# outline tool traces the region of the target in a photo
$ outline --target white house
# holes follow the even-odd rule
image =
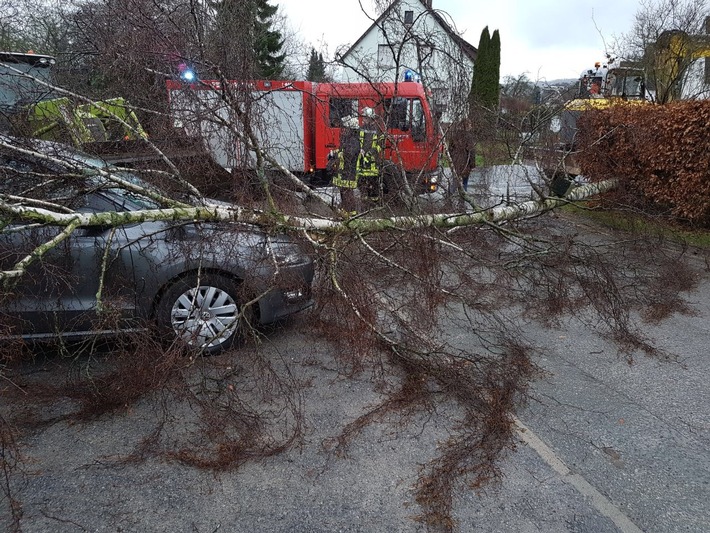
[[[443,120],[448,122],[464,110],[467,101],[477,49],[461,37],[452,27],[453,23],[447,22],[448,15],[432,8],[432,0],[395,0],[373,23],[361,37],[348,49],[336,55],[336,59],[342,67],[342,81],[401,81],[410,76],[420,79],[432,93],[434,102],[443,114]]]

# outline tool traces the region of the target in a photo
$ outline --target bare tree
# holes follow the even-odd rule
[[[640,63],[646,70],[650,88],[659,104],[681,98],[701,98],[707,96],[707,81],[702,72],[697,72],[698,68],[704,66],[696,60],[710,53],[710,43],[707,36],[706,20],[710,14],[706,1],[692,0],[643,0],[636,14],[632,30],[623,36],[616,44],[621,56]]]

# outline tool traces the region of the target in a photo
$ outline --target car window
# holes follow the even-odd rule
[[[55,169],[49,168],[44,163],[29,158],[0,155],[0,191],[5,194],[45,200],[54,202],[72,208],[78,195],[83,188],[83,180],[78,176],[65,171],[60,173]]]
[[[145,209],[157,209],[161,206],[153,200],[143,195],[124,189],[114,187],[112,188],[105,189],[105,193],[110,197],[119,208],[118,210],[122,210],[133,211]]]
[[[119,206],[114,202],[113,202],[99,192],[95,192],[82,195],[82,204],[77,209],[77,211],[85,213],[119,211]]]

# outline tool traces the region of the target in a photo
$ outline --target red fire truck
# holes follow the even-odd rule
[[[438,183],[438,162],[442,144],[439,131],[422,85],[415,82],[387,83],[329,83],[272,81],[238,82],[201,81],[189,84],[169,79],[167,86],[174,125],[183,129],[188,136],[202,139],[205,147],[219,164],[230,171],[235,168],[256,168],[257,157],[248,140],[250,133],[262,151],[279,164],[311,184],[323,184],[329,181],[327,166],[329,155],[339,148],[340,134],[344,119],[356,116],[362,125],[363,110],[369,107],[375,111],[377,125],[385,135],[383,172],[405,176],[416,192],[435,191]]]

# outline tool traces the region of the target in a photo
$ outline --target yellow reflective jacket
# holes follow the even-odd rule
[[[336,155],[336,173],[332,181],[333,185],[342,188],[357,188],[360,177],[370,177],[379,175],[379,157],[381,153],[380,138],[376,132],[361,130],[355,136],[355,130],[342,130],[341,146]]]

